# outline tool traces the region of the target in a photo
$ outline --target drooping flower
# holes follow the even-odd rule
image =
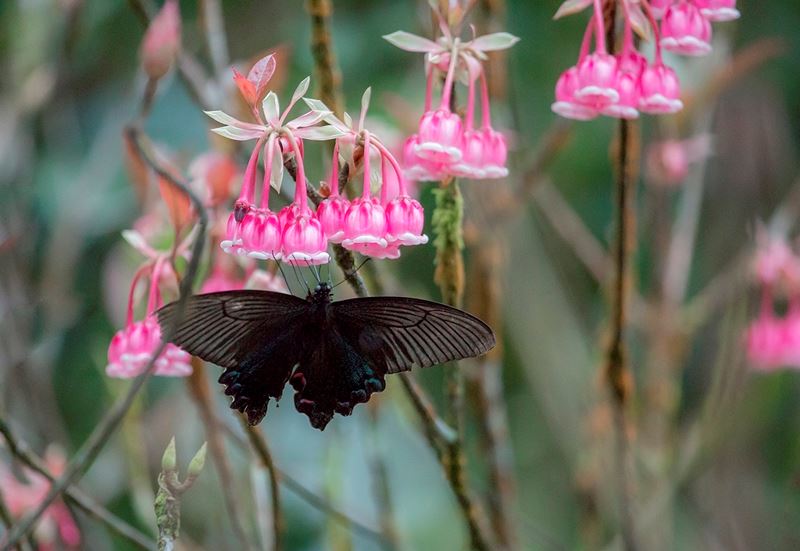
[[[710,136],[704,134],[687,140],[666,140],[650,145],[647,152],[646,161],[648,181],[658,185],[671,186],[679,185],[685,181],[689,174],[691,165],[708,157],[711,152],[711,141]]]
[[[616,56],[608,55],[605,43],[605,30],[603,9],[601,0],[564,0],[556,14],[556,18],[580,12],[589,7],[593,9],[582,43],[577,64],[563,72],[557,81],[552,109],[557,115],[577,120],[591,120],[599,114],[619,118],[632,119],[638,117],[639,112],[657,115],[677,113],[683,107],[680,84],[675,71],[664,63],[661,49],[692,56],[705,55],[711,51],[712,28],[710,22],[728,20],[738,17],[735,0],[652,0],[648,2],[628,1],[621,2],[624,21],[624,35],[622,52]],[[653,35],[655,47],[653,60],[649,62],[636,49],[632,36],[634,30],[644,38]],[[595,40],[595,51],[589,53],[592,35]]]
[[[343,196],[339,194],[339,141],[335,142],[328,185],[329,194],[318,206],[316,214],[329,241],[333,243],[341,243],[345,235],[344,220],[346,212],[351,203]]]
[[[420,120],[417,132],[405,141],[402,158],[406,177],[414,181],[441,179],[450,176],[478,179],[505,177],[506,173],[507,146],[504,136],[491,127],[489,102],[482,62],[487,59],[486,52],[510,48],[519,39],[507,33],[494,33],[463,41],[453,34],[442,16],[436,10],[443,36],[436,42],[401,31],[383,37],[402,50],[426,53],[426,86],[424,112]],[[469,96],[465,121],[449,105],[458,80],[466,82]],[[475,81],[482,78],[484,96],[482,104],[483,127],[477,130],[472,127],[474,115]],[[439,104],[433,108],[433,85],[440,73],[445,76]]]
[[[161,331],[154,313],[163,303],[159,285],[161,278],[167,275],[168,265],[162,257],[152,263],[147,263],[139,269],[133,279],[128,299],[128,305],[125,326],[116,332],[109,345],[106,375],[117,378],[133,378],[143,373],[161,343]],[[172,344],[167,344],[155,362],[154,374],[162,376],[189,376],[192,371],[189,354]],[[150,282],[145,318],[134,321],[134,310],[135,292],[140,279],[145,274],[149,274]]]
[[[371,187],[370,171],[371,141],[370,134],[366,131],[364,139],[364,146],[363,165],[364,173],[362,195],[352,201],[346,212],[344,222],[344,238],[342,242],[343,247],[353,250],[366,250],[368,245],[372,247],[385,248],[388,244],[386,237],[386,219],[385,212],[381,203],[378,199],[372,196]]]
[[[663,17],[661,24],[661,37],[660,44],[666,50],[689,56],[703,56],[711,52],[712,27],[709,21],[692,2],[682,1],[669,7]]]
[[[761,287],[761,303],[758,316],[745,332],[745,349],[749,360],[756,369],[763,371],[771,371],[786,367],[800,369],[800,261],[784,238],[777,236],[768,236],[762,233],[759,237],[759,244],[753,263],[754,275]],[[776,294],[788,301],[788,308],[785,314],[778,314],[776,308]]]

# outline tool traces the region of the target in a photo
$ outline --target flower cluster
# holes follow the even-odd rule
[[[146,263],[135,273],[129,293],[126,322],[124,328],[116,332],[110,343],[108,350],[108,364],[106,368],[106,375],[118,378],[134,378],[144,371],[155,352],[161,344],[161,330],[154,313],[163,303],[160,287],[162,280],[175,277],[171,267],[165,256],[157,256],[152,260]],[[188,376],[192,371],[189,354],[172,344],[166,344],[155,363],[154,374],[164,376]],[[145,316],[140,320],[134,320],[135,293],[139,282],[146,274],[149,278],[150,282]]]
[[[14,519],[20,519],[40,505],[50,490],[51,483],[42,475],[30,469],[24,468],[25,481],[18,479],[7,466],[0,464],[0,490],[9,514]],[[78,549],[81,545],[81,535],[78,525],[64,502],[60,499],[55,501],[47,508],[36,526],[35,538],[39,544],[37,549],[44,550],[61,548]],[[66,462],[62,452],[54,447],[49,447],[45,452],[44,465],[50,474],[56,477],[62,476]]]
[[[277,96],[272,91],[265,95],[261,111],[252,109],[259,123],[242,122],[219,111],[207,112],[210,117],[226,126],[214,129],[217,134],[236,140],[257,140],[245,171],[241,192],[229,216],[221,246],[226,253],[263,260],[272,259],[303,266],[323,264],[329,262],[328,243],[341,243],[343,247],[377,258],[398,258],[401,246],[427,243],[427,237],[422,234],[424,215],[421,205],[408,195],[403,174],[395,158],[379,139],[363,127],[370,92],[365,93],[359,127],[355,129],[341,121],[319,100],[303,97],[309,86],[308,77],[298,86],[287,109],[280,113]],[[315,210],[308,205],[303,140],[335,140],[328,196]],[[364,186],[362,196],[350,202],[339,194],[340,141],[354,155],[358,145],[363,152]],[[290,154],[296,170],[294,201],[276,212],[269,207],[270,188],[280,189],[285,154]],[[377,153],[382,169],[380,198],[372,195],[370,160],[373,153]],[[235,79],[248,103],[260,95],[250,89],[254,79],[239,76]],[[287,122],[288,114],[301,98],[309,108],[309,112]],[[263,153],[264,175],[258,203],[256,202],[257,172],[262,149]],[[355,159],[350,159],[351,166],[355,166]]]
[[[680,84],[675,71],[664,63],[662,49],[683,55],[696,56],[706,55],[711,51],[712,21],[726,21],[739,17],[735,0],[664,0],[638,3],[632,0],[623,0],[624,20],[624,36],[621,52],[614,56],[608,52],[601,0],[566,0],[555,17],[574,13],[593,5],[594,11],[586,29],[577,64],[563,72],[556,85],[553,111],[563,117],[579,120],[591,120],[600,115],[628,119],[638,118],[640,113],[655,114],[672,114],[683,109]],[[633,38],[634,30],[645,37],[652,33],[655,38],[655,59],[649,62],[636,48]],[[594,37],[594,51],[589,52]]]
[[[492,33],[464,42],[453,33],[437,11],[442,35],[436,42],[408,33],[399,31],[383,37],[394,45],[407,51],[425,53],[427,83],[424,113],[420,120],[417,133],[407,139],[402,150],[406,178],[415,181],[439,180],[450,176],[474,179],[494,179],[508,176],[506,165],[508,150],[505,136],[492,127],[490,105],[483,61],[487,59],[486,52],[509,48],[519,39],[507,33]],[[451,103],[457,80],[467,85],[467,105],[463,119],[454,109]],[[433,85],[443,75],[444,82],[438,104],[433,106]],[[477,86],[480,86],[480,128],[475,123]]]
[[[761,304],[758,318],[752,322],[745,335],[746,350],[749,359],[756,368],[767,371],[785,367],[800,368],[800,259],[784,239],[776,237],[762,238],[754,263],[754,275],[761,288]],[[775,310],[785,300],[789,300],[785,313],[780,314]]]

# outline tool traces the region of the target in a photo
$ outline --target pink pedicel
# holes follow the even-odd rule
[[[711,23],[694,4],[684,1],[673,5],[666,11],[661,23],[661,34],[660,45],[666,50],[689,56],[701,56],[709,54],[712,49],[711,43],[712,33]]]
[[[279,220],[283,224],[282,249],[282,260],[288,263],[301,266],[318,265],[328,263],[330,259],[327,249],[328,240],[321,224],[316,215],[308,206],[306,181],[302,151],[296,139],[288,134],[287,139],[296,159],[297,169],[294,203],[280,211]]]
[[[241,228],[246,218],[254,217],[255,185],[257,168],[260,151],[264,140],[259,140],[251,154],[243,179],[241,191],[227,222],[225,238],[221,241],[220,246],[226,253],[237,255],[245,255],[248,251],[242,247],[243,243],[241,233]],[[248,224],[253,223],[248,220]]]

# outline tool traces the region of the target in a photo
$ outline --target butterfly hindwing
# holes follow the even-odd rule
[[[415,367],[427,367],[482,354],[493,348],[496,342],[492,329],[478,318],[456,308],[425,300],[403,297],[367,297],[334,302],[331,306],[334,323],[337,329],[366,360],[384,375],[409,370]]]
[[[247,414],[250,424],[256,424],[263,418],[270,397],[279,398],[292,370],[300,359],[306,333],[303,329],[309,307],[309,302],[287,294],[259,291],[232,291],[191,296],[187,301],[185,313],[180,324],[176,326],[177,303],[169,304],[157,312],[164,336],[191,354],[226,368],[218,380],[226,386],[225,393],[233,397],[231,407]]]
[[[313,427],[322,430],[332,418],[334,413],[342,415],[350,415],[357,404],[367,402],[373,392],[381,392],[385,387],[383,372],[375,367],[352,346],[340,333],[335,326],[327,324],[318,335],[318,345],[308,348],[291,378],[291,383],[296,392],[294,398],[295,406],[298,411],[307,415]]]

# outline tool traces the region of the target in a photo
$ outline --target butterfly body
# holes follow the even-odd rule
[[[225,368],[219,380],[225,387],[225,393],[233,397],[231,407],[246,414],[251,425],[260,422],[266,413],[269,398],[279,399],[287,382],[295,390],[294,401],[297,410],[307,415],[314,428],[323,429],[335,414],[350,415],[357,404],[367,402],[372,394],[385,389],[385,375],[482,354],[495,345],[494,333],[482,321],[460,310],[429,301],[402,297],[375,297],[333,301],[331,286],[322,283],[304,299],[285,294],[262,291],[235,291],[197,295],[189,298],[182,321],[177,319],[177,302],[159,309],[158,316],[165,338],[192,354]]]

